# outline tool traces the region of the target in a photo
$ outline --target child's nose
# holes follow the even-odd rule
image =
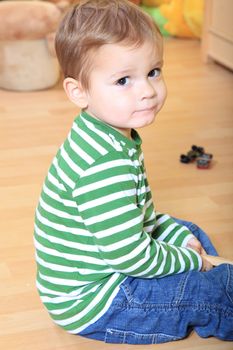
[[[144,81],[141,87],[141,99],[150,98],[154,97],[156,95],[156,91],[152,83],[148,80]]]

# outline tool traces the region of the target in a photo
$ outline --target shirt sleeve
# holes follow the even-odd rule
[[[156,222],[154,230],[152,234],[153,238],[154,238],[159,241],[163,241],[170,244],[181,247],[186,247],[189,240],[195,236],[190,232],[186,226],[179,224],[171,217],[167,214],[162,214],[158,212],[156,212]]]
[[[136,174],[135,166],[128,159],[119,159],[115,161],[111,160],[111,169],[108,164],[110,160],[105,157],[102,161],[94,165],[87,170],[78,181],[76,188],[73,191],[73,197],[76,201],[79,213],[87,229],[92,235],[92,237],[101,257],[114,271],[136,277],[150,278],[163,276],[201,268],[202,261],[200,255],[192,249],[177,246],[154,238],[143,229],[143,224],[144,216],[143,209],[138,206],[137,199],[138,178]]]

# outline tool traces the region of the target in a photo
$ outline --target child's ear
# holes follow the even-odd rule
[[[87,94],[85,90],[82,86],[80,82],[72,78],[68,77],[66,78],[65,78],[63,83],[63,87],[69,99],[75,104],[82,109],[83,109],[87,108],[88,104],[87,98]]]

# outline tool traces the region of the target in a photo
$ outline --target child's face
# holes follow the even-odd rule
[[[151,124],[154,120],[155,116],[162,107],[166,98],[166,89],[161,70],[162,66],[162,50],[148,40],[142,46],[136,47],[131,47],[121,44],[110,44],[102,46],[97,52],[94,58],[94,62],[89,79],[90,87],[86,94],[87,106],[86,111],[92,116],[109,124],[121,132],[128,137],[130,137],[131,128],[139,128]]]

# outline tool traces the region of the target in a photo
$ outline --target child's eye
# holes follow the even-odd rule
[[[117,80],[117,85],[123,86],[127,84],[128,84],[129,80],[129,77],[122,77],[124,78],[119,78],[121,79]]]
[[[152,70],[148,73],[148,77],[153,77],[151,78],[156,77],[160,76],[161,72],[161,69],[159,68],[157,68]]]

